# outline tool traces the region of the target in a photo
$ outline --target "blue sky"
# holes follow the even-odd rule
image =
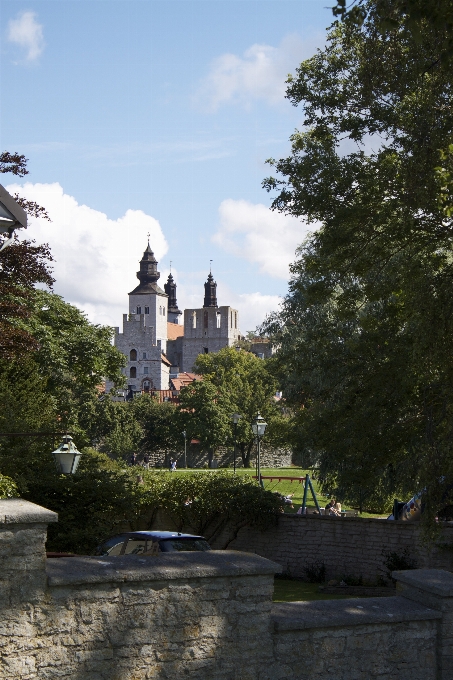
[[[28,2],[2,0],[0,6],[2,31],[0,132],[2,149],[23,153],[28,157],[30,174],[20,182],[4,174],[3,185],[21,184],[21,193],[47,206],[53,223],[31,223],[27,235],[49,243],[55,255],[56,291],[85,310],[93,321],[118,325],[127,305],[127,293],[134,285],[137,262],[146,245],[148,230],[164,278],[172,260],[180,307],[202,306],[203,284],[212,258],[220,303],[239,307],[243,332],[254,328],[286,292],[289,264],[308,229],[302,222],[269,212],[270,198],[260,185],[268,170],[264,160],[288,153],[290,133],[301,124],[302,112],[284,99],[285,76],[322,46],[332,15],[324,0],[141,0],[60,0]]]

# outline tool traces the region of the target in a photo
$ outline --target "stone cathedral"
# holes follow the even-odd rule
[[[184,314],[177,308],[176,283],[170,272],[163,291],[158,284],[160,274],[157,268],[158,263],[148,241],[147,247],[143,254],[137,274],[139,285],[129,293],[129,313],[123,315],[123,331],[116,327],[114,344],[129,359],[125,370],[129,393],[146,392],[154,390],[168,390],[170,386],[170,375],[175,376],[181,372],[191,372],[197,356],[201,353],[215,352],[224,347],[236,345],[240,337],[238,311],[228,306],[217,306],[217,285],[210,271],[204,287],[203,307],[185,310]],[[107,383],[106,388],[107,393],[113,385]],[[183,315],[183,324],[179,322]]]

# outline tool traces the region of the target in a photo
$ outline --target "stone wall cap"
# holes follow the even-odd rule
[[[156,556],[131,555],[114,557],[103,557],[82,556],[47,560],[46,566],[49,586],[54,586],[112,582],[135,582],[197,578],[255,575],[272,575],[283,570],[281,566],[255,554],[233,551],[213,551],[204,552],[167,553]]]
[[[43,507],[19,498],[8,499],[0,500],[0,524],[26,524],[41,523],[46,524],[58,521],[58,514]]]
[[[394,596],[389,597],[355,598],[340,600],[310,601],[273,604],[271,616],[276,631],[280,631],[357,626],[365,624],[393,623],[420,620],[429,620],[442,618],[441,612],[431,609],[402,597]]]
[[[426,592],[446,597],[453,597],[453,574],[444,570],[432,569],[418,569],[414,570],[398,571],[392,572],[392,576],[397,582],[418,588]]]

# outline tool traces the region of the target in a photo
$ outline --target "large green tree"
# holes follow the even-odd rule
[[[291,420],[289,416],[275,398],[278,387],[277,380],[269,369],[269,361],[260,359],[250,352],[227,347],[216,353],[198,355],[194,368],[197,373],[203,376],[203,381],[212,385],[226,396],[225,404],[229,410],[228,416],[235,412],[242,415],[237,427],[238,444],[244,467],[250,467],[250,459],[255,440],[251,427],[252,421],[259,410],[268,424],[266,432],[266,441],[277,446],[290,444]],[[230,423],[228,440],[232,443],[232,432]]]
[[[446,499],[453,476],[452,434],[453,370],[451,343],[453,328],[452,217],[445,204],[449,169],[445,157],[453,132],[451,72],[445,67],[441,52],[447,41],[446,23],[422,21],[415,32],[411,23],[397,16],[391,30],[383,30],[381,3],[364,2],[363,25],[349,21],[335,23],[329,33],[326,48],[302,64],[288,83],[287,98],[304,110],[304,127],[292,135],[292,154],[287,158],[271,162],[278,174],[265,180],[265,188],[278,191],[272,207],[315,223],[318,229],[298,251],[287,298],[280,313],[267,320],[266,328],[280,348],[276,357],[286,397],[297,406],[306,446],[318,451],[324,483],[365,508],[396,493],[406,494],[427,486],[427,520]]]

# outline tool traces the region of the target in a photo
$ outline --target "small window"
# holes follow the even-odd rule
[[[141,310],[141,306],[138,306],[137,308],[137,312],[135,313],[140,314],[142,313]]]
[[[166,312],[165,307],[163,307],[162,310],[163,315],[165,316]]]
[[[144,373],[146,376],[149,372],[149,369],[146,365],[144,368]]]
[[[235,329],[237,329],[237,312],[235,312]]]
[[[136,378],[136,367],[131,367],[130,370],[130,378]]]
[[[196,328],[196,312],[193,312],[192,315],[192,328]]]
[[[149,393],[150,389],[150,385],[149,381],[144,381],[143,385],[143,389],[145,393]]]
[[[204,328],[208,328],[208,312],[206,309],[204,312]]]
[[[159,313],[161,316],[162,312],[162,308],[163,307],[159,306]]]
[[[141,358],[146,359],[147,359],[147,355],[146,352],[143,352],[143,357]]]
[[[233,328],[233,312],[231,312],[231,318],[230,325],[231,323],[231,328]]]
[[[207,354],[209,353],[209,351],[208,347],[204,347],[203,350],[204,348],[204,353]]]
[[[218,329],[221,328],[221,315],[222,314],[218,313],[216,315],[216,326]]]
[[[148,314],[149,314],[149,307],[147,306],[145,306],[145,315]]]
[[[137,351],[134,349],[133,348],[130,352],[130,361],[137,361]]]

